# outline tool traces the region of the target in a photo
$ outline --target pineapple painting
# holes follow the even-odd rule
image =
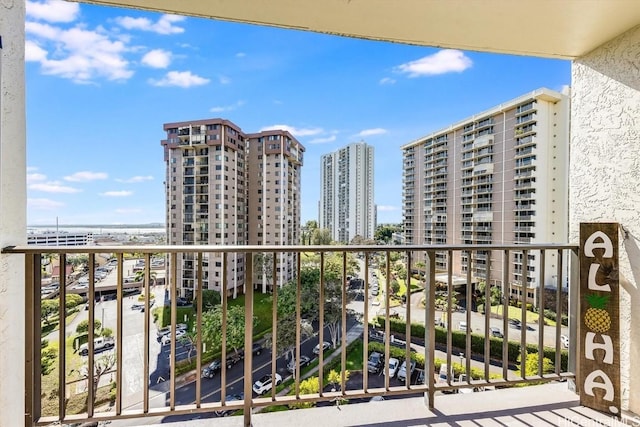
[[[611,318],[609,313],[604,308],[608,303],[610,296],[608,295],[601,296],[596,294],[590,294],[586,296],[586,298],[589,307],[585,313],[584,318],[584,323],[591,331],[599,333],[605,333],[611,328]]]

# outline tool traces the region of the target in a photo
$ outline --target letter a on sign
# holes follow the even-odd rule
[[[578,356],[579,370],[577,378],[582,405],[619,417],[621,413],[620,358],[619,293],[619,266],[618,223],[582,223],[580,227],[580,291],[579,295],[580,317],[578,323],[579,327],[580,347]]]

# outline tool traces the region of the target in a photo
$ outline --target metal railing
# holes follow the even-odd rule
[[[538,245],[340,246],[136,246],[58,247],[25,246],[4,248],[2,252],[24,257],[26,278],[26,378],[25,425],[44,425],[55,422],[95,421],[218,411],[243,410],[244,424],[250,426],[252,413],[265,407],[334,401],[338,399],[356,400],[375,396],[412,395],[424,393],[433,408],[435,393],[559,380],[574,376],[575,356],[564,351],[565,335],[576,337],[563,329],[560,319],[569,314],[563,304],[562,286],[556,286],[556,301],[545,301],[545,283],[551,282],[545,263],[555,262],[553,281],[575,290],[577,245]],[[150,267],[152,254],[165,254],[167,261],[165,292],[169,296],[170,336],[175,337],[182,319],[178,319],[178,258],[184,254],[193,254],[196,276],[193,292],[196,301],[192,319],[196,367],[179,375],[176,339],[170,339],[168,384],[159,391],[151,381],[151,359],[159,357],[152,332],[156,329],[152,317],[152,276],[149,268],[145,269],[140,306],[144,308],[141,342],[126,338],[125,305],[127,298],[124,277],[126,258],[135,253]],[[81,254],[87,255],[88,277],[86,376],[79,381],[70,378],[69,368],[77,365],[80,356],[66,346],[70,332],[64,320],[59,322],[57,336],[59,345],[55,360],[57,379],[48,378],[44,389],[42,345],[42,296],[40,292],[44,256],[57,255],[59,267],[67,264],[68,258]],[[213,400],[203,394],[201,369],[212,360],[212,352],[206,353],[203,321],[203,266],[212,253],[221,257],[221,272],[230,271],[231,259],[243,258],[245,283],[235,290],[245,295],[244,374],[231,380],[242,384],[244,399],[227,401],[231,368],[225,363],[233,350],[228,345],[227,313],[231,302],[228,292],[221,292],[221,346],[215,354],[221,360],[219,397]],[[286,388],[273,387],[266,396],[253,397],[253,377],[260,369],[275,378],[284,371],[277,341],[279,324],[283,319],[278,314],[279,283],[278,260],[280,252],[295,254],[296,268],[288,286],[295,286],[295,355],[300,355],[303,342],[303,268],[317,268],[320,280],[317,292],[318,317],[312,321],[319,345],[324,342],[329,325],[338,331],[337,348],[331,355],[320,350],[310,372],[303,372],[297,356],[293,377],[281,374]],[[94,328],[100,311],[94,296],[101,291],[95,275],[100,253],[115,257],[115,344],[113,365],[106,371],[115,386],[115,398],[110,407],[96,400],[100,378],[91,377],[100,362],[94,338],[100,333]],[[488,309],[485,313],[457,312],[456,291],[470,309],[479,298],[489,302],[495,295],[494,286],[486,286],[482,295],[477,283],[499,283],[500,311],[508,313],[513,253],[535,254],[539,267],[537,338],[532,331],[525,302],[518,311],[518,322],[503,314],[500,320]],[[271,271],[271,322],[270,337],[271,359],[262,367],[255,367],[253,354],[255,301],[254,278],[268,276]],[[420,383],[410,374],[402,382],[369,374],[367,367],[370,350],[380,336],[385,365],[393,354],[406,361],[415,360],[424,374]],[[471,268],[466,268],[466,285],[461,289],[454,279],[456,257],[469,259],[479,252],[487,258],[486,277],[472,277]],[[362,288],[355,291],[364,298],[360,312],[349,307],[351,289],[347,285],[353,257],[361,264]],[[142,396],[129,394],[124,378],[132,382],[129,353],[142,353]],[[362,382],[351,386],[345,371],[353,348],[361,348]],[[86,382],[86,407],[76,413],[68,410],[71,385]],[[553,371],[547,372],[547,362],[540,356],[535,375],[513,369],[539,350],[552,359]],[[425,289],[413,293],[424,296],[424,309],[409,296],[406,304],[391,309],[399,293],[395,282],[404,282],[404,289]],[[60,276],[58,319],[66,318],[67,278]],[[331,391],[325,391],[324,368],[339,367],[340,380]],[[320,371],[318,391],[308,392],[301,387],[301,379]],[[268,270],[256,271],[255,254],[271,254],[272,264]],[[449,370],[465,374],[466,381],[456,381],[450,371],[441,382],[436,377],[445,362]],[[554,326],[548,326],[541,309],[552,304],[558,320]],[[499,257],[502,253],[501,278],[491,277],[491,260]],[[340,293],[328,294],[328,277],[339,278]],[[436,255],[446,254],[448,271],[436,271]],[[186,387],[194,393],[192,400],[177,402],[178,392]],[[436,308],[437,285],[446,296],[444,307]],[[222,274],[221,288],[231,290],[230,274]],[[340,266],[338,273],[327,258],[337,253]],[[337,299],[341,306],[339,313],[325,311]],[[44,400],[58,399],[54,409],[45,409]],[[372,315],[374,301],[380,302],[379,319]],[[316,254],[313,265],[306,265],[306,254]],[[382,296],[373,297],[373,288],[382,287]],[[519,322],[520,330],[514,334],[509,333]],[[491,332],[500,321],[500,333]],[[442,273],[449,278],[442,288]],[[397,260],[402,260],[405,268],[397,268]],[[435,355],[444,351],[444,359]],[[158,395],[165,399],[158,404]]]

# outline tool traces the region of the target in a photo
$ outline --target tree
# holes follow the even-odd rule
[[[95,397],[97,393],[97,390],[101,377],[107,373],[109,373],[116,363],[116,354],[113,352],[102,355],[94,360],[94,371],[90,384],[93,388],[93,396]],[[77,370],[72,369],[70,374],[77,372],[80,378],[89,381],[90,377],[87,366],[84,366]]]
[[[143,270],[139,270],[135,272],[134,277],[134,282],[143,282],[145,277],[146,269],[146,268]],[[158,274],[154,271],[150,271],[150,285],[154,287],[157,275]]]
[[[318,228],[318,224],[317,221],[312,220],[308,221],[307,221],[303,227],[301,227],[301,244],[305,245],[310,244],[311,244],[311,238],[314,231]]]
[[[342,383],[342,377],[341,372],[338,372],[334,370],[331,370],[327,376],[327,381],[332,385],[333,389],[337,389],[338,385]],[[346,370],[344,372],[344,379],[345,383],[349,381],[350,371]]]
[[[244,345],[245,323],[245,311],[243,306],[231,306],[227,308],[226,330],[227,332],[227,347],[233,348],[237,355],[238,349]],[[202,314],[202,332],[204,340],[211,343],[215,349],[222,347],[222,330],[223,314],[221,306],[216,306],[215,308]],[[253,317],[253,325],[255,326],[257,322],[257,318]]]
[[[83,303],[83,299],[80,295],[74,294],[67,294],[65,297],[65,307],[67,311],[68,311],[79,305]]]
[[[57,359],[58,351],[58,343],[52,343],[41,349],[41,375],[44,376],[48,375],[54,369],[55,365],[55,360]]]
[[[311,241],[312,245],[330,245],[332,242],[332,238],[330,230],[326,229],[317,229],[312,232]]]
[[[390,282],[390,291],[391,295],[397,295],[400,289],[400,285],[398,281],[394,279]]]
[[[310,394],[315,394],[319,393],[319,377],[311,377],[300,382],[299,389],[301,395]],[[290,405],[290,407],[295,408],[310,408],[316,405],[312,402],[303,402],[299,403],[295,403]]]
[[[536,353],[527,353],[524,369],[526,377],[536,376],[538,375],[539,353],[535,352]],[[551,360],[547,358],[543,358],[542,369],[542,374],[549,374],[554,372],[554,365]],[[516,376],[521,376],[522,368],[522,363],[521,356],[518,356],[517,363],[518,361],[519,368],[516,372]],[[533,384],[538,382],[534,382]]]
[[[50,317],[58,313],[59,309],[59,299],[52,299],[50,300],[42,300],[41,305],[41,320],[48,326],[51,324]]]
[[[379,225],[376,229],[374,233],[374,239],[377,241],[381,241],[387,243],[391,241],[393,233],[402,231],[402,226],[399,224],[385,224],[383,225]]]
[[[208,311],[221,304],[221,295],[218,291],[210,289],[202,289],[202,303],[203,311]],[[197,294],[193,301],[193,307],[197,309]]]
[[[76,333],[79,335],[88,333],[89,321],[87,320],[81,320],[83,321],[79,322],[76,328]],[[101,328],[101,321],[95,318],[94,323],[94,330],[97,334]]]
[[[289,283],[279,289],[277,295],[277,309],[278,313],[277,332],[277,348],[276,350],[278,354],[288,354],[288,359],[292,359],[296,356],[294,352],[296,341],[296,312],[297,286],[293,283]],[[310,323],[301,321],[300,325],[301,335],[302,339],[312,336],[314,331]],[[306,310],[313,309],[307,304],[313,304],[313,301],[305,301],[306,307],[302,308],[302,301],[308,299],[301,296],[301,314]],[[309,284],[301,285],[301,295],[308,293]]]
[[[109,338],[113,336],[113,330],[110,328],[103,328],[101,331],[101,335],[107,338]]]
[[[187,344],[188,350],[187,358],[189,363],[191,363],[191,357],[193,353],[197,347],[197,333],[194,331],[187,331],[183,336],[179,338],[183,343]]]
[[[260,278],[262,285],[262,292],[266,294],[270,286],[270,280],[273,275],[273,253],[258,253],[254,255],[254,271]]]
[[[480,281],[476,289],[476,302],[477,306],[482,305],[486,312],[486,300],[485,302],[486,286],[487,286],[485,281]],[[490,286],[490,299],[489,306],[499,305],[501,302],[501,298],[502,294],[499,286]]]

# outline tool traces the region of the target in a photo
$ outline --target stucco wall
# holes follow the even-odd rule
[[[22,244],[26,244],[26,173],[25,100],[24,69],[24,23],[25,1],[0,0],[0,37],[2,37],[2,49],[0,49],[0,247]],[[0,254],[0,426],[19,426],[24,424],[24,370],[21,362],[25,360],[24,337],[24,256]]]
[[[621,353],[623,400],[623,408],[640,414],[640,312],[640,197],[640,27],[636,27],[585,56],[575,61],[572,67],[572,91],[570,181],[570,241],[577,242],[580,222],[619,222],[625,231],[621,235],[620,262],[621,304]]]

